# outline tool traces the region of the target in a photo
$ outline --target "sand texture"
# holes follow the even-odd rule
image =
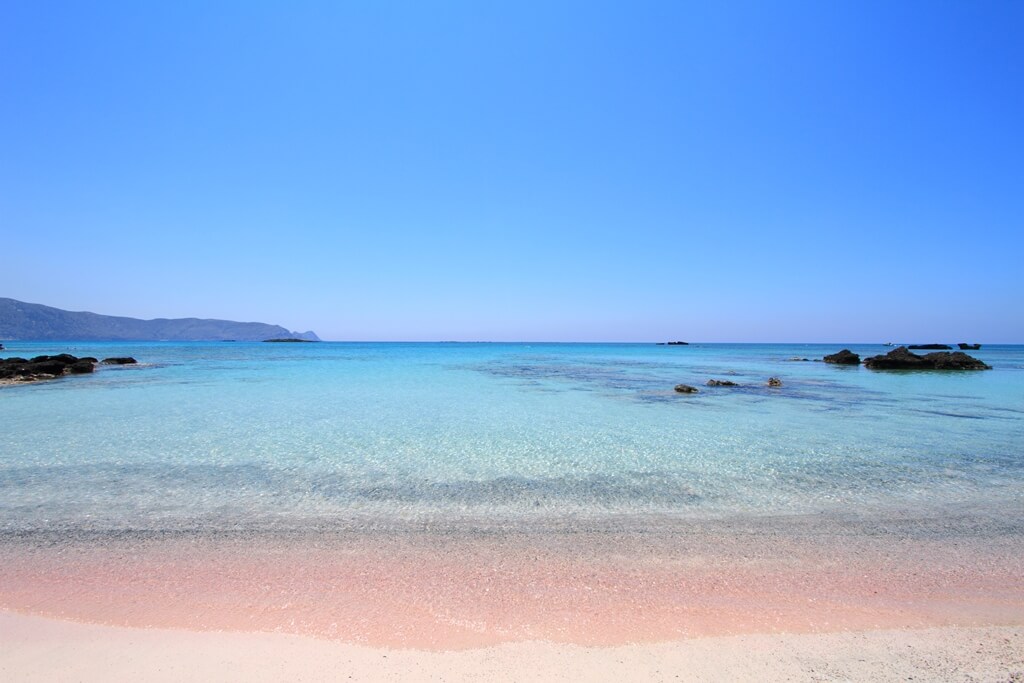
[[[948,627],[927,629],[709,637],[664,643],[595,648],[530,641],[454,652],[378,649],[286,634],[206,632],[102,626],[0,612],[0,679],[7,681],[349,681],[678,681],[1024,681],[1024,627]]]

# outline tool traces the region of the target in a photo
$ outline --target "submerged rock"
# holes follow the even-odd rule
[[[982,344],[976,343],[972,344],[966,343],[959,343],[958,346],[960,350],[980,350]]]
[[[683,384],[679,384],[674,387],[674,390],[678,393],[698,393],[699,390],[695,387],[688,385]]]
[[[767,383],[769,387],[782,387],[782,382],[780,378],[774,377],[770,377]]]
[[[111,365],[118,365],[135,364],[138,362],[132,357],[112,357],[103,359],[102,364]]]
[[[992,369],[987,364],[960,351],[952,352],[935,352],[920,356],[911,352],[907,347],[900,347],[886,354],[867,358],[864,362],[865,366],[872,369],[909,369],[932,370],[977,370]]]
[[[908,345],[907,349],[926,350],[949,350],[953,347],[945,344],[941,344],[933,343],[931,344],[924,344]]]
[[[737,383],[727,380],[710,379],[706,384],[708,386],[719,386],[732,387],[739,386]]]
[[[834,354],[824,356],[823,360],[827,363],[843,365],[860,365],[860,356],[847,349],[843,349]]]

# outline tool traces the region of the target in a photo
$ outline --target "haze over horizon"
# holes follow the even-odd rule
[[[265,322],[338,340],[966,342],[1023,343],[1024,111],[1024,5],[1017,3],[684,4],[680,3],[439,3],[376,5],[306,2],[294,6],[182,3],[164,6],[11,2],[0,10],[0,221],[10,251],[0,274],[0,296],[71,310],[148,319],[193,317]]]

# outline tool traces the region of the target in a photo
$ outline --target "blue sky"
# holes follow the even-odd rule
[[[65,308],[148,318],[192,316],[266,321],[336,339],[820,341],[1024,341],[1024,2],[600,2],[48,3],[11,1],[0,4],[0,228],[5,246],[0,295]]]

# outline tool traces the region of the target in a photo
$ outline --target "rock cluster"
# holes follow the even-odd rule
[[[679,384],[674,387],[674,390],[678,393],[698,393],[699,390],[695,387],[688,385],[683,384]]]
[[[981,344],[977,343],[969,344],[971,343],[959,343],[958,346],[960,350],[978,350],[981,348]]]
[[[823,360],[827,363],[843,365],[860,365],[860,358],[858,354],[854,353],[847,349],[844,349],[834,354],[824,356]]]
[[[86,374],[93,373],[97,359],[90,357],[79,358],[68,354],[61,354],[53,356],[45,355],[34,357],[30,359],[15,357],[0,360],[0,380],[17,381],[31,381],[43,379],[49,379],[67,374]]]
[[[138,362],[132,357],[110,357],[112,358],[107,358],[102,361],[102,364],[109,365],[118,365],[135,364]]]
[[[705,384],[708,386],[718,386],[733,387],[738,386],[738,384],[729,380],[725,380],[711,379]]]
[[[992,369],[989,365],[960,351],[952,352],[934,352],[920,356],[911,352],[907,347],[900,347],[886,354],[870,357],[864,360],[865,366],[872,369],[966,370],[977,370]]]
[[[769,387],[782,387],[782,382],[780,378],[774,377],[770,377],[767,383]]]

